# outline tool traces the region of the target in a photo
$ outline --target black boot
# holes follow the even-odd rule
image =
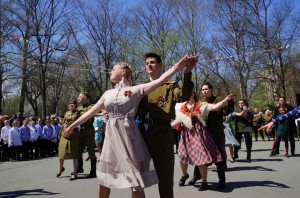
[[[198,191],[205,191],[209,189],[208,184],[204,182],[201,182],[203,183],[199,186]]]
[[[96,174],[96,164],[97,160],[95,159],[90,159],[91,167],[90,174],[86,176],[88,177],[86,178],[96,178],[97,177]]]
[[[251,150],[248,150],[247,148],[247,158],[246,158],[248,163],[251,163]]]
[[[201,179],[201,176],[198,166],[195,166],[194,170],[193,177],[189,182],[188,184],[191,185],[195,185],[196,181]]]
[[[233,159],[235,160],[239,158],[238,153],[238,147],[236,145],[234,148],[234,154]]]
[[[83,167],[83,159],[82,158],[78,158],[78,166],[77,173],[83,173],[84,172]],[[70,174],[72,175],[75,173],[73,172]]]
[[[217,162],[216,164],[218,177],[219,179],[219,186],[216,188],[219,190],[221,190],[227,187],[226,186],[225,180],[226,182],[225,172],[224,163],[222,162]]]
[[[189,177],[188,173],[186,176],[182,176],[179,182],[179,186],[184,186],[186,181],[186,179],[190,178]]]

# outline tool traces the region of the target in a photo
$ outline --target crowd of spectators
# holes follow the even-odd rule
[[[44,120],[40,117],[24,117],[19,113],[14,116],[9,116],[7,115],[1,116],[0,157],[1,162],[7,161],[11,161],[30,160],[41,158],[54,156],[58,154],[57,148],[58,142],[58,136],[60,132],[61,128],[61,119],[58,115],[47,116]]]

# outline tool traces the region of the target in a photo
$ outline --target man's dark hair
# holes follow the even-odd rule
[[[82,92],[79,94],[82,94],[86,96],[88,100],[89,98],[90,100],[90,97],[88,93],[86,92]]]
[[[241,99],[238,101],[243,101],[248,108],[248,103],[245,99]]]
[[[204,87],[202,86],[207,85],[209,89],[213,89],[213,85],[211,83],[207,82],[206,82],[201,86]]]
[[[147,53],[144,55],[144,58],[145,62],[147,58],[155,58],[158,64],[162,62],[162,59],[161,58],[158,54],[151,52]]]
[[[195,93],[194,100],[197,101],[197,95],[194,89],[194,83],[193,82],[189,82],[189,86],[188,86],[187,90],[190,95],[189,97],[190,99],[190,96],[194,93]]]
[[[75,104],[77,107],[77,101],[75,99],[71,98],[69,101],[69,104]]]
[[[286,98],[282,96],[281,95],[278,99],[279,102],[279,99],[283,98],[286,102]]]

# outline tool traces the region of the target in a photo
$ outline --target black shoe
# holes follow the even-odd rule
[[[87,178],[96,178],[97,177],[96,173],[90,173],[90,174],[85,177]]]
[[[217,190],[222,190],[226,188],[227,187],[225,182],[219,182],[219,186],[218,184]]]
[[[235,160],[239,158],[239,156],[238,155],[234,155],[233,159]]]
[[[269,156],[271,157],[275,155],[274,152],[271,151]]]
[[[208,184],[204,182],[201,182],[203,183],[199,186],[198,191],[205,191],[209,189]]]
[[[82,169],[78,169],[77,173],[83,173],[85,171]],[[72,172],[71,175],[74,175],[74,172]]]
[[[200,180],[201,178],[195,176],[187,183],[190,185],[195,185],[196,181]]]
[[[247,159],[247,162],[250,163],[251,163],[251,159]]]
[[[69,179],[69,181],[72,181],[77,179],[77,176],[72,175]]]
[[[56,174],[56,176],[57,178],[61,176],[61,175],[65,170],[65,168],[63,167],[61,172]]]
[[[290,156],[287,154],[285,154],[285,157],[289,158]]]
[[[186,179],[190,178],[189,177],[188,173],[186,176],[182,176],[179,182],[179,186],[184,186],[186,181]]]

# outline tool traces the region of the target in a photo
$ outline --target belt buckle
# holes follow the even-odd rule
[[[148,124],[149,126],[153,126],[154,124],[154,120],[152,119],[148,119]]]

